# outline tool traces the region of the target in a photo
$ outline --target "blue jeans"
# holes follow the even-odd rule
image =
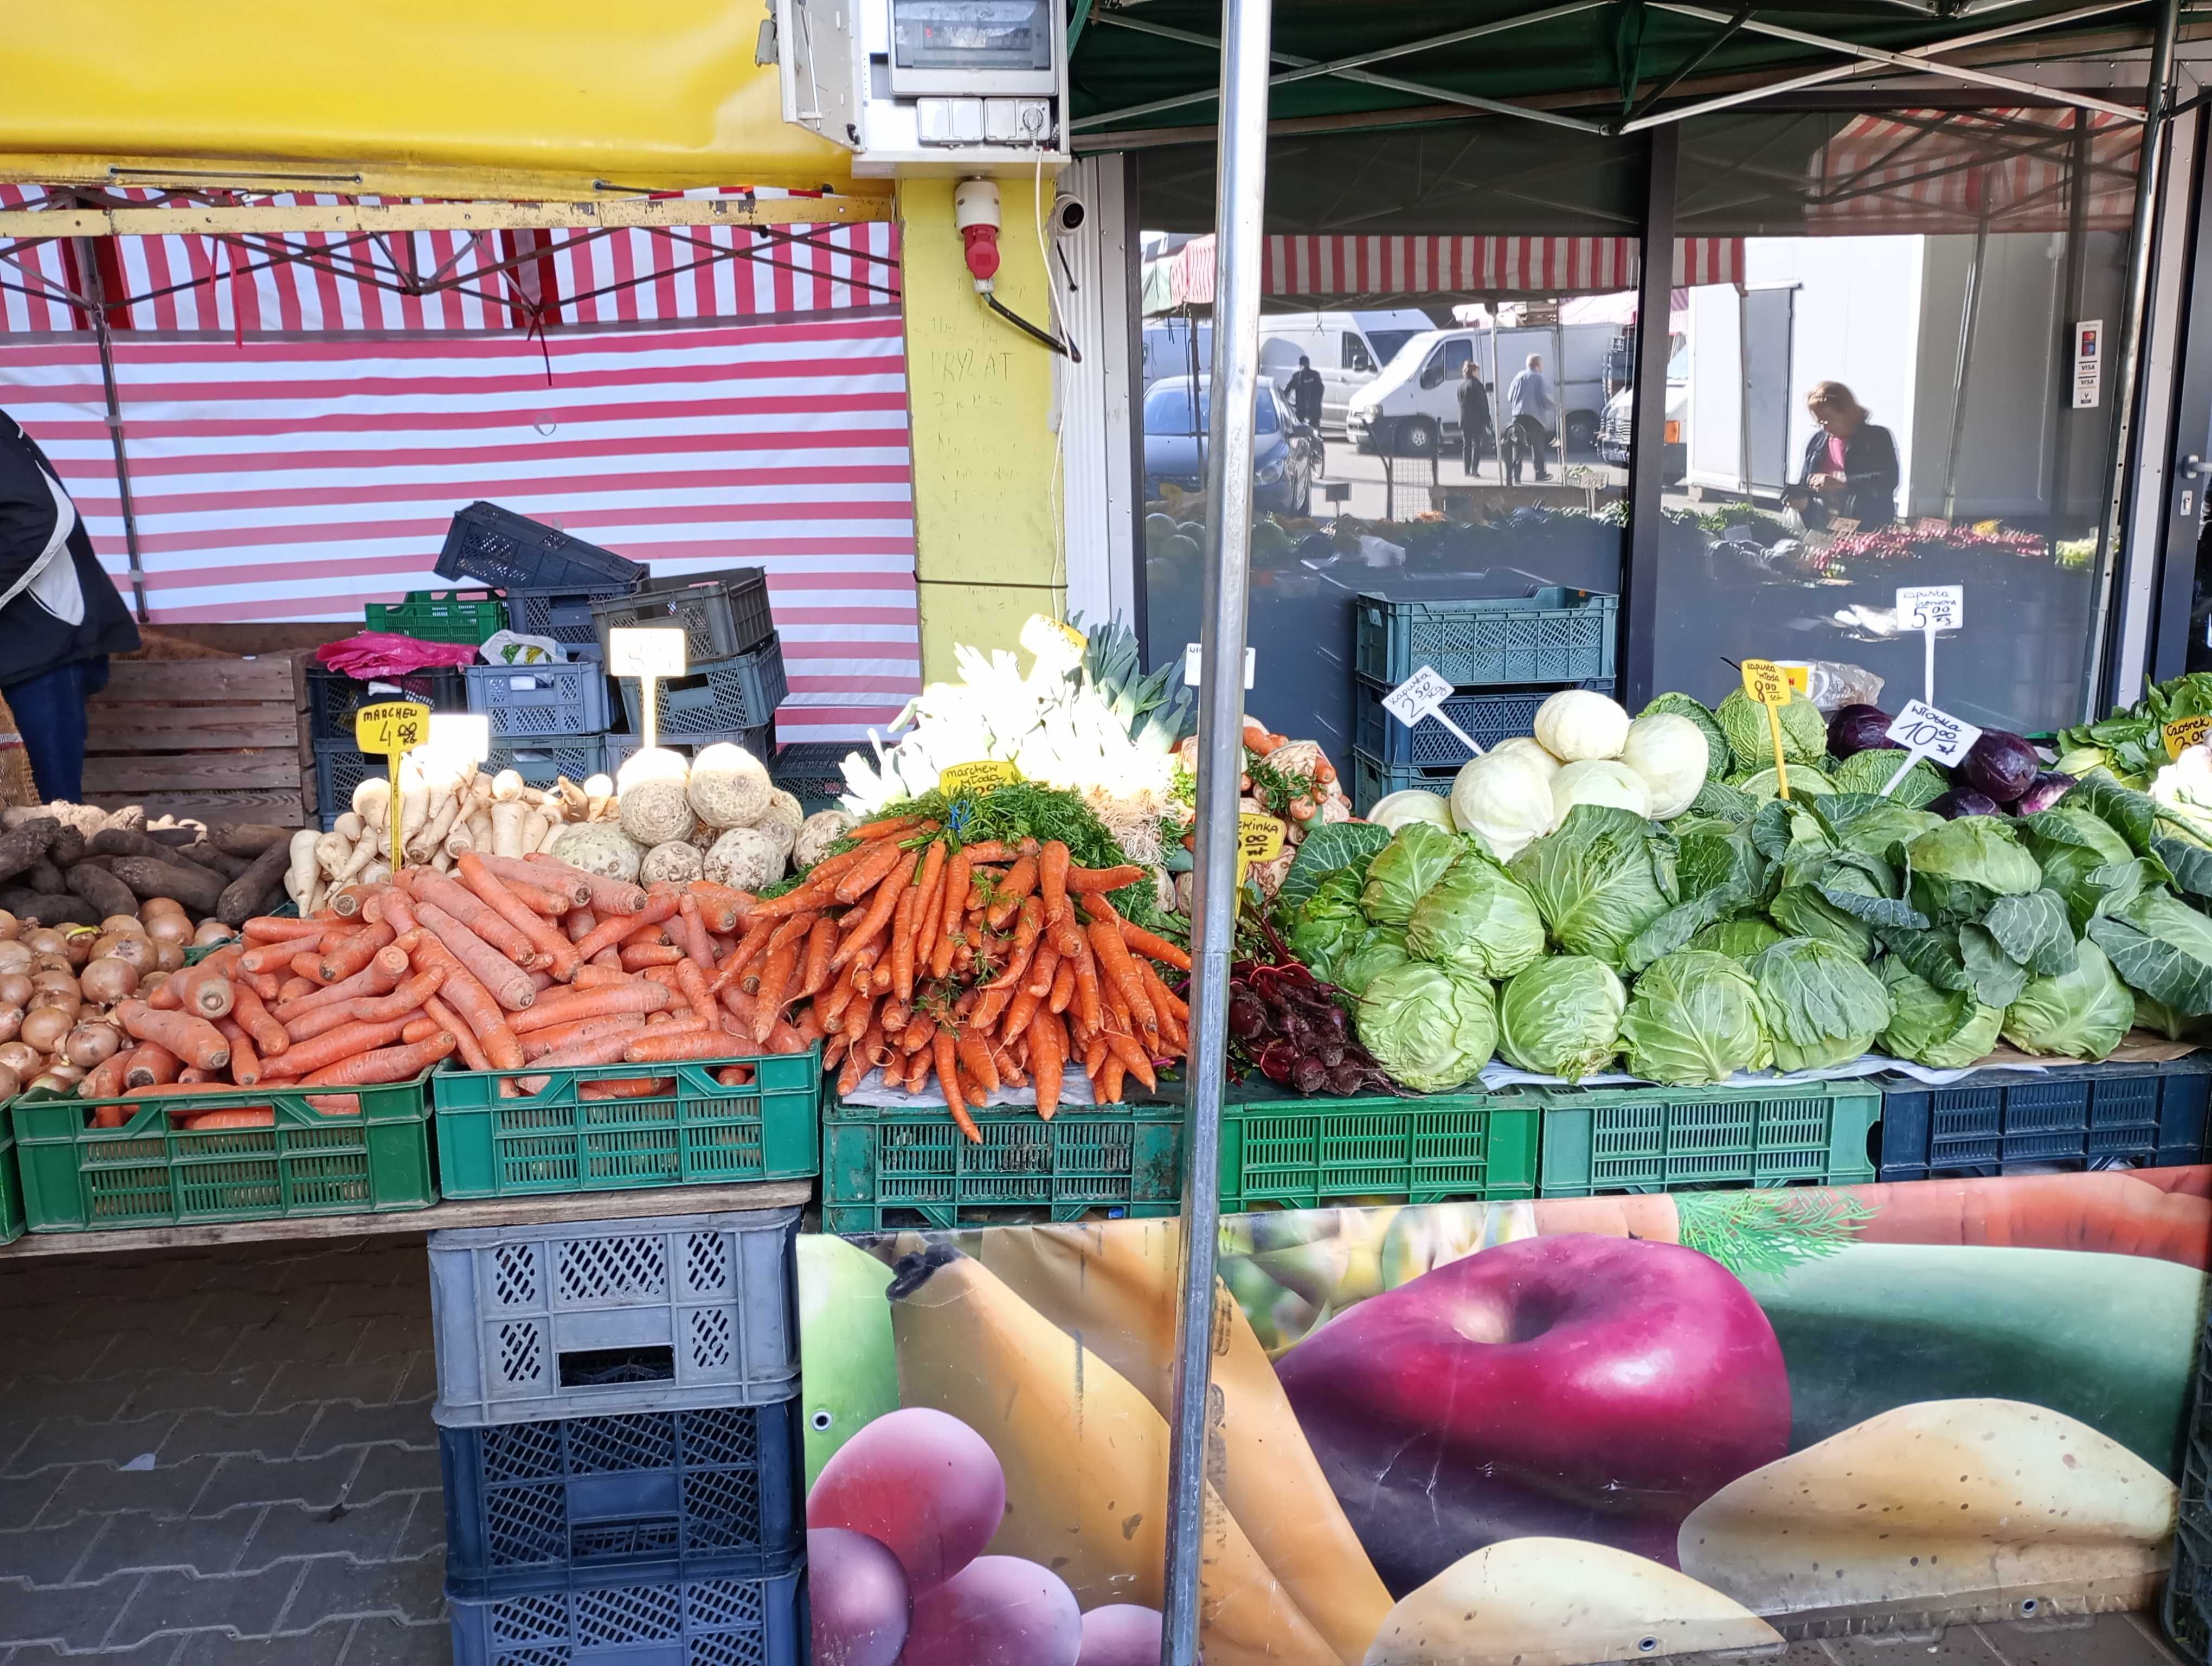
[[[82,802],[83,770],[88,736],[87,701],[107,686],[110,672],[106,656],[68,663],[0,690],[15,716],[41,798],[49,801]]]

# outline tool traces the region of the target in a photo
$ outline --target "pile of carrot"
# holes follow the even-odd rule
[[[854,848],[817,863],[796,888],[749,911],[744,937],[717,973],[717,987],[750,995],[757,1037],[796,1000],[801,1033],[820,1032],[841,1092],[850,1092],[871,1069],[913,1092],[934,1078],[955,1122],[971,1141],[981,1139],[968,1108],[999,1087],[1034,1085],[1039,1116],[1048,1120],[1060,1105],[1065,1067],[1079,1063],[1098,1103],[1119,1103],[1128,1079],[1156,1086],[1155,1064],[1187,1055],[1188,1007],[1153,963],[1187,973],[1190,958],[1182,947],[1120,916],[1106,894],[1148,876],[1137,866],[1090,870],[1073,865],[1065,842],[961,842],[936,823],[893,816],[856,827]]]
[[[854,848],[818,863],[793,891],[770,900],[707,882],[644,887],[580,870],[547,856],[460,855],[451,875],[419,868],[341,893],[313,917],[248,919],[237,939],[116,1013],[132,1044],[85,1075],[79,1093],[100,1101],[94,1127],[125,1126],[132,1100],[221,1088],[301,1088],[321,1116],[359,1115],[357,1088],[407,1080],[452,1057],[469,1069],[500,1071],[503,1097],[532,1096],[558,1067],[636,1065],[638,1073],[582,1082],[586,1100],[649,1097],[674,1091],[667,1065],[824,1048],[843,1091],[874,1067],[913,1091],[934,1077],[963,1132],[981,1140],[968,1108],[995,1088],[1035,1083],[1041,1116],[1058,1109],[1066,1066],[1079,1063],[1101,1103],[1118,1101],[1128,1078],[1153,1086],[1156,1064],[1186,1054],[1188,1009],[1154,964],[1188,971],[1184,951],[1118,915],[1105,895],[1144,876],[1139,867],[1080,868],[1061,842],[960,843],[934,823],[891,818],[857,828]],[[247,1102],[178,1111],[178,1126],[195,1131],[272,1126],[274,1108]],[[732,1086],[751,1079],[748,1066],[725,1064],[717,1079]]]

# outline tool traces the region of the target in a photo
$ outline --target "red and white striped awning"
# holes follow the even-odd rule
[[[1627,238],[1278,234],[1267,238],[1267,295],[1318,299],[1448,295],[1532,295],[1550,297],[1634,289],[1640,269],[1638,240]],[[1742,240],[1714,238],[1677,240],[1673,282],[1680,287],[1735,282],[1742,271]],[[1210,306],[1214,289],[1215,240],[1211,234],[1191,240],[1169,258],[1171,305]]]
[[[2142,125],[2099,112],[2028,108],[1860,116],[1843,126],[1813,158],[1808,217],[1811,229],[1828,233],[1956,234],[1973,231],[1986,216],[1990,230],[2004,232],[2063,232],[2069,225],[2073,192],[2086,191],[2085,222],[2091,230],[2127,230],[2132,223],[2136,166]],[[2086,139],[2087,176],[2076,180],[2075,151]]]
[[[880,222],[753,228],[721,224],[675,230],[432,232],[348,238],[319,232],[248,236],[129,236],[90,244],[102,271],[113,330],[227,333],[448,331],[738,319],[823,313],[896,303],[900,295],[896,227]],[[0,334],[90,329],[89,316],[70,299],[87,293],[76,246],[58,240],[0,244]],[[0,185],[0,207],[33,207],[46,197],[42,187]],[[260,198],[277,206],[387,200],[301,194]],[[155,205],[160,193],[127,190],[109,194]],[[804,195],[761,187],[756,196]],[[679,193],[685,198],[734,194],[716,191]]]

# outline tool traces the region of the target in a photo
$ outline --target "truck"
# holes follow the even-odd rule
[[[1408,308],[1264,314],[1261,319],[1260,363],[1262,374],[1280,391],[1296,372],[1299,357],[1306,357],[1323,382],[1322,425],[1329,429],[1342,428],[1352,396],[1374,380],[1407,340],[1434,327],[1426,312]]]
[[[1568,456],[1595,451],[1602,413],[1611,392],[1607,376],[1619,330],[1609,323],[1560,325],[1473,326],[1425,331],[1408,339],[1378,376],[1351,398],[1345,429],[1361,451],[1416,456],[1430,455],[1460,444],[1458,392],[1466,365],[1472,361],[1488,387],[1495,421],[1507,388],[1531,354],[1540,356],[1559,407],[1559,422]]]

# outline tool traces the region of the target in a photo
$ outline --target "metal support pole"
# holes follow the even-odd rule
[[[1223,0],[1213,331],[1201,670],[1186,1169],[1181,1222],[1182,1275],[1173,1389],[1162,1666],[1196,1666],[1211,1419],[1210,1369],[1215,1321],[1220,1116],[1225,1082],[1226,1008],[1239,899],[1237,856],[1250,529],[1252,523],[1272,0]]]
[[[2121,373],[2112,391],[2118,415],[2106,459],[2110,491],[2101,520],[2095,610],[2091,636],[2089,672],[2084,684],[2082,721],[2094,721],[2113,693],[2103,686],[2114,658],[2111,639],[2118,613],[2112,605],[2125,535],[2125,520],[2137,463],[2134,453],[2143,380],[2142,368],[2172,103],[2171,85],[2179,0],[2160,0],[2145,98],[2145,113],[2131,234],[2130,279],[2118,338],[2124,344]]]
[[[1948,449],[1942,514],[1947,521],[1955,514],[1956,484],[1968,405],[1974,336],[1978,317],[1979,295],[1987,253],[1989,220],[1986,207],[1979,216],[1962,299],[1961,335],[1955,358],[1953,387],[1954,408]]]
[[[1640,239],[1641,257],[1631,462],[1629,533],[1624,556],[1618,660],[1623,668],[1623,696],[1632,710],[1641,707],[1654,692],[1655,654],[1664,475],[1668,368],[1671,356],[1671,307],[1679,129],[1671,125],[1650,130],[1646,207]]]
[[[107,312],[106,285],[91,240],[79,239],[76,246],[94,331],[104,387],[106,418],[112,450],[136,618],[142,625],[149,621],[145,582]]]

